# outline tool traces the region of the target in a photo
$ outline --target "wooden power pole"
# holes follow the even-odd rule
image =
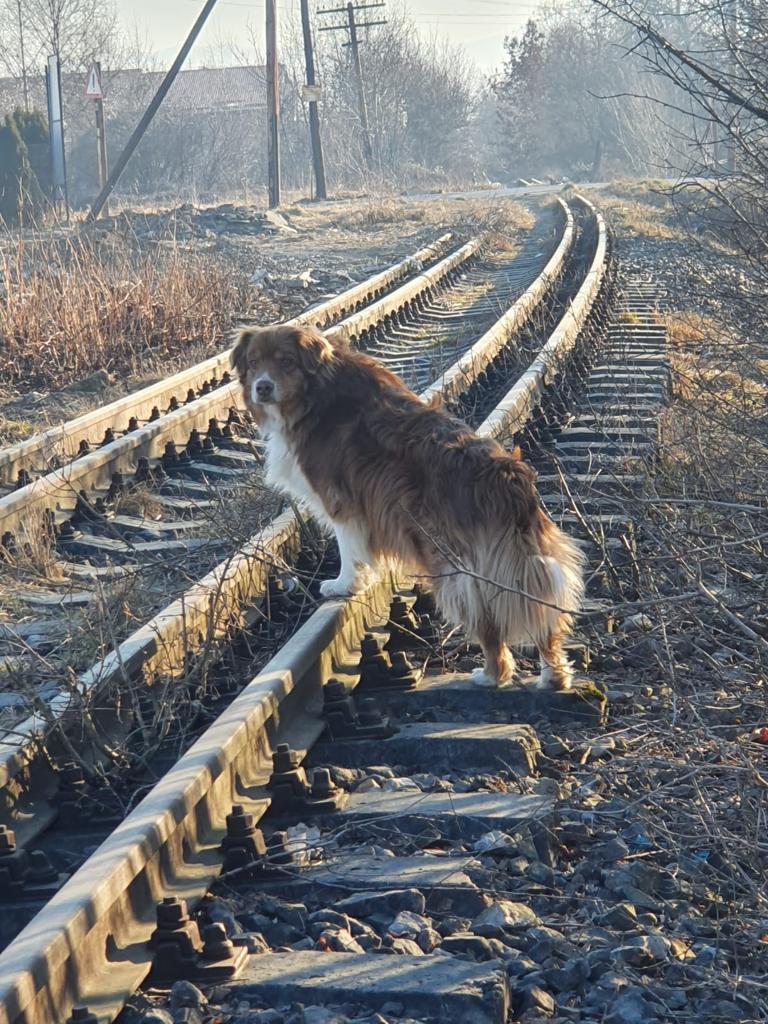
[[[350,0],[345,7],[318,11],[319,14],[329,14],[338,13],[347,15],[347,23],[342,25],[323,26],[320,31],[348,31],[350,40],[345,44],[351,48],[353,68],[358,96],[358,106],[363,138],[363,150],[367,165],[372,166],[373,156],[359,47],[358,29],[386,24],[386,19],[358,23],[355,16],[356,11],[384,7],[385,1],[362,3],[354,3]]]
[[[266,0],[266,47],[267,69],[267,101],[268,107],[267,116],[268,138],[268,208],[274,208],[280,205],[280,163],[279,140],[280,107],[279,72],[277,57],[277,21],[276,0]]]
[[[21,71],[25,112],[29,114],[29,103],[28,78],[25,53],[24,30],[24,25],[22,7],[22,0],[17,0],[17,11],[21,66]]]
[[[301,0],[301,13],[306,69],[306,83],[310,94],[308,98],[310,133],[312,152],[315,183],[315,198],[320,199],[327,199],[327,193],[317,97],[313,95],[317,90],[313,47],[309,11],[309,0]]]

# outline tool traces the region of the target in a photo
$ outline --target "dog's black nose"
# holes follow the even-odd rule
[[[261,399],[266,399],[271,398],[274,392],[274,385],[272,381],[263,379],[257,381],[255,387],[257,397]]]

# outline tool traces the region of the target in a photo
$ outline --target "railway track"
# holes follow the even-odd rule
[[[260,442],[239,405],[238,386],[224,381],[227,352],[159,384],[6,451],[3,465],[25,481],[43,457],[64,462],[0,499],[0,530],[11,558],[31,545],[53,550],[62,577],[57,590],[18,588],[15,596],[26,614],[21,625],[2,624],[0,655],[8,679],[21,678],[23,695],[5,716],[12,731],[0,748],[0,784],[7,785],[27,759],[18,752],[72,707],[72,694],[52,679],[54,664],[75,673],[84,692],[106,689],[118,676],[144,668],[149,673],[176,662],[178,645],[186,643],[198,625],[191,610],[185,617],[184,635],[171,638],[178,610],[165,607],[174,595],[191,609],[208,604],[207,585],[185,594],[191,582],[210,572],[252,572],[253,549],[231,562],[228,555],[246,538],[221,532],[221,495],[250,480],[260,461]],[[299,320],[322,326],[332,321],[328,333],[371,348],[416,382],[452,360],[486,331],[497,346],[532,313],[534,304],[554,283],[571,241],[571,228],[562,205],[545,212],[520,253],[493,252],[479,236],[441,257],[450,235],[384,272],[302,315]],[[61,606],[77,609],[102,600],[109,588],[122,585],[141,590],[146,627],[142,636],[130,636],[104,659],[71,658],[75,650]],[[295,534],[293,525],[270,530],[254,542],[278,555]],[[272,501],[250,511],[249,533],[272,518],[278,506]],[[114,438],[73,459],[107,425]],[[117,425],[145,414],[149,420],[121,433]],[[184,404],[179,397],[196,384],[202,393]],[[119,626],[105,646],[124,640]],[[166,401],[171,412],[155,415]],[[226,620],[227,604],[222,601],[221,622]],[[264,587],[261,576],[249,585]],[[31,702],[33,714],[22,714]]]
[[[318,952],[344,948],[339,921],[317,917],[325,945],[249,958],[247,938],[234,948],[214,925],[202,957],[184,946],[200,945],[195,924],[187,924],[180,899],[200,897],[221,869],[220,845],[226,824],[224,873],[234,870],[239,900],[256,891],[280,908],[285,900],[323,908],[323,893],[402,890],[407,877],[411,914],[425,912],[424,894],[483,911],[482,895],[461,866],[482,834],[496,830],[522,833],[526,849],[547,860],[558,823],[553,800],[545,793],[417,791],[373,786],[350,796],[333,783],[345,772],[371,764],[423,773],[449,771],[458,763],[486,773],[504,764],[515,778],[532,770],[541,751],[531,720],[550,716],[595,723],[604,716],[604,697],[592,686],[552,695],[524,687],[481,693],[445,670],[466,668],[466,645],[440,637],[425,594],[407,599],[390,580],[358,598],[300,610],[284,588],[271,586],[271,616],[305,621],[270,659],[249,656],[260,669],[236,699],[222,693],[222,713],[7,948],[0,964],[0,1021],[64,1021],[75,1004],[110,1020],[145,974],[154,954],[154,981],[222,978],[242,970],[235,993],[262,1004],[356,1001],[370,1010],[399,997],[412,1017],[442,1014],[441,1019],[505,1021],[510,986],[500,964],[417,956],[411,946],[388,947],[400,957],[374,957],[375,939],[339,957]],[[621,566],[628,525],[622,514],[622,496],[643,482],[637,467],[654,451],[655,418],[666,389],[663,335],[650,311],[657,298],[642,288],[626,292],[620,312],[604,226],[589,204],[578,199],[544,273],[509,309],[442,343],[450,357],[437,367],[419,326],[390,320],[369,333],[365,344],[423,387],[428,372],[436,378],[424,396],[439,390],[485,434],[522,445],[539,470],[542,499],[566,528],[581,530],[593,567],[593,589],[610,589],[610,572]],[[264,593],[270,559],[295,572],[301,539],[292,513],[283,513],[237,555],[114,652],[111,681],[134,671],[169,679],[189,670],[190,636],[260,631],[242,610]],[[101,838],[104,824],[82,813],[100,803],[81,778],[50,770],[77,704],[70,693],[43,757],[18,737],[6,747],[4,790],[8,822],[19,832],[16,901],[9,919],[19,919],[57,886],[55,855],[46,878],[41,857],[30,871],[32,841],[54,852]],[[426,820],[435,836],[463,846],[459,858],[413,853],[407,842],[389,863],[374,864],[336,842],[340,834],[413,837]],[[286,828],[310,820],[325,832],[326,861],[303,871],[297,850],[286,846]],[[66,789],[66,806],[83,816],[73,833],[56,824],[56,803]],[[589,629],[602,628],[604,611],[593,603],[579,647],[587,649]],[[146,949],[155,903],[162,900],[154,953]],[[380,708],[349,702],[352,689],[376,695]],[[318,769],[310,783],[300,765],[309,750]],[[463,281],[468,307],[477,299],[478,279]],[[101,665],[89,684],[102,686],[110,666]],[[330,568],[314,555],[313,575]],[[440,944],[461,953],[461,942]],[[316,985],[321,954],[323,987]]]
[[[18,817],[17,840],[24,844],[56,817],[62,777],[59,767],[73,760],[73,749],[91,745],[82,724],[87,715],[90,728],[114,734],[115,698],[106,696],[130,679],[180,676],[180,665],[208,640],[226,632],[239,616],[242,603],[264,592],[269,565],[295,549],[299,530],[290,513],[269,524],[242,547],[229,537],[229,547],[239,549],[217,564],[225,543],[205,542],[197,551],[213,570],[206,576],[201,569],[196,585],[184,589],[173,603],[160,602],[157,614],[119,643],[113,642],[106,656],[79,668],[76,687],[51,684],[52,668],[56,661],[56,637],[47,632],[51,618],[26,622],[23,631],[4,625],[10,658],[22,647],[27,662],[42,668],[46,688],[28,716],[20,716],[0,743],[0,781],[12,816]],[[395,355],[413,344],[413,325],[424,331],[422,318],[439,319],[443,344],[453,353],[475,341],[470,357],[480,370],[553,287],[573,239],[571,216],[560,206],[550,220],[519,256],[503,253],[499,259],[480,260],[480,239],[475,239],[408,282],[341,321],[336,330],[374,347],[386,344]],[[99,463],[111,487],[87,492],[87,499],[68,514],[57,508],[57,545],[69,570],[90,576],[127,574],[145,589],[160,575],[162,596],[180,550],[187,555],[179,581],[193,577],[189,545],[182,532],[194,513],[210,516],[211,492],[221,486],[216,470],[225,478],[245,474],[251,479],[258,460],[257,442],[252,435],[218,448],[210,460],[179,466],[166,478],[160,461],[149,467],[153,502],[164,503],[171,513],[171,536],[136,542],[136,534],[167,524],[112,513],[113,462]],[[440,366],[437,346],[422,345],[421,363],[415,361],[417,374],[425,359]],[[36,812],[32,817],[17,812],[34,791]],[[94,455],[119,453],[121,442],[116,440]],[[84,460],[77,460],[61,472],[82,473]],[[146,573],[132,560],[152,555]],[[519,292],[539,270],[539,275],[520,297]],[[165,418],[172,431],[176,412]],[[190,517],[179,522],[180,505]],[[469,313],[470,331],[464,326],[463,315]],[[208,403],[209,395],[192,404]],[[77,438],[80,426],[69,432]]]

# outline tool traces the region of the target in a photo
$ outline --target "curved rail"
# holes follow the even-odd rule
[[[264,786],[271,770],[269,747],[284,741],[301,752],[311,745],[325,726],[316,713],[323,685],[331,673],[354,669],[363,632],[386,621],[394,581],[385,581],[371,588],[362,598],[328,601],[321,606],[253,680],[7,949],[0,962],[0,1024],[52,1024],[65,1019],[74,1004],[85,1004],[103,1020],[111,1020],[149,969],[145,944],[153,925],[153,904],[170,893],[186,898],[200,896],[219,871],[217,851],[231,805],[245,800],[258,819],[270,803]],[[574,299],[573,330],[584,323],[594,295],[595,275],[589,274]],[[596,254],[591,267],[597,275]]]
[[[466,388],[468,382],[477,377],[496,356],[501,348],[508,340],[512,332],[518,329],[530,317],[531,313],[561,272],[574,238],[574,220],[570,209],[563,204],[566,221],[564,231],[558,246],[540,275],[500,319],[448,370],[424,393],[427,401],[439,395],[446,401],[454,399],[458,393]]]
[[[563,366],[579,334],[582,325],[598,294],[605,275],[607,246],[607,232],[604,220],[588,200],[579,195],[579,200],[593,213],[597,227],[597,242],[594,256],[582,286],[568,310],[530,366],[478,429],[478,433],[493,437],[516,430],[522,425],[540,402],[544,389],[552,383]]]

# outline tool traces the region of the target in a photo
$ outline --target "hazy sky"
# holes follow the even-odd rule
[[[464,46],[473,59],[486,71],[501,63],[503,37],[519,29],[538,4],[537,0],[402,0],[395,0],[407,10],[422,31],[436,33]],[[136,25],[163,61],[171,59],[202,6],[202,0],[116,0],[125,25]],[[191,55],[190,64],[197,65],[205,62],[206,50],[227,38],[241,38],[251,23],[261,35],[265,13],[263,0],[219,0]],[[299,0],[278,0],[278,17],[299,9]],[[339,0],[310,0],[310,9],[344,6]],[[382,12],[371,11],[369,17],[382,17]]]

